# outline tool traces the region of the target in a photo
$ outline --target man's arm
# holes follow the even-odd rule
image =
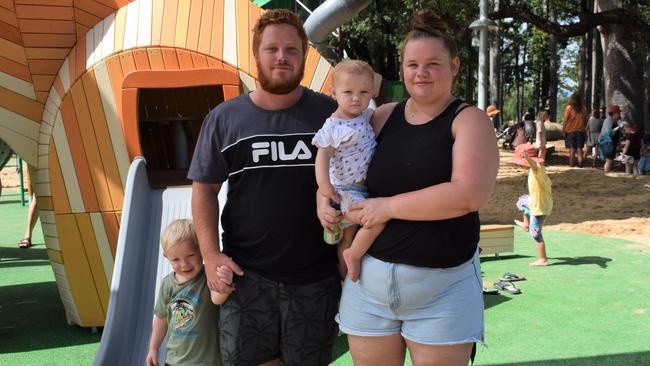
[[[235,273],[239,275],[243,275],[243,271],[227,256],[220,252],[218,227],[219,205],[217,196],[222,184],[216,184],[194,181],[192,185],[192,213],[194,225],[201,253],[203,257],[208,285],[211,290],[226,294],[231,293],[233,290],[231,286],[217,276],[217,268],[223,265],[228,267]]]

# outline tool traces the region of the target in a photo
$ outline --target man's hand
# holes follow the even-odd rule
[[[340,211],[332,207],[330,203],[333,201],[340,204],[340,199],[338,195],[332,187],[332,191],[334,191],[334,198],[337,199],[332,199],[333,196],[331,192],[327,193],[324,192],[319,188],[316,195],[317,209],[317,215],[319,219],[322,226],[330,231],[334,231],[334,226],[339,224],[343,217]]]
[[[221,253],[219,253],[209,258],[204,258],[208,287],[212,290],[224,294],[232,293],[234,289],[232,286],[232,273],[242,276],[244,273],[238,265],[229,257]],[[228,280],[228,275],[223,276],[223,274],[230,271],[230,280]],[[222,275],[219,275],[220,271]]]

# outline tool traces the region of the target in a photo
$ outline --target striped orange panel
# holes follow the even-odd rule
[[[223,40],[224,18],[224,0],[216,0],[215,2],[213,19],[212,24],[212,37],[210,51],[210,55],[216,58],[221,60],[223,57]]]
[[[150,65],[151,66],[151,70],[164,70],[165,68],[162,54],[162,50],[159,48],[148,48],[147,51],[148,56]]]
[[[32,79],[35,91],[49,91],[51,87],[55,77],[55,75],[32,75]]]
[[[18,27],[12,25],[4,22],[0,20],[0,37],[17,44],[21,45],[22,43],[21,33]],[[0,8],[0,14],[4,11]],[[2,18],[0,15],[0,19]]]
[[[86,53],[86,35],[85,35],[79,39],[75,47],[76,49],[76,55],[75,68],[74,79],[71,74],[70,80],[71,86],[86,70],[86,62],[87,58]]]
[[[124,76],[119,59],[119,54],[109,57],[106,62],[106,63],[112,87],[118,115],[121,113],[121,99],[122,81]]]
[[[18,27],[18,22],[16,18],[16,14],[12,11],[4,8],[0,8],[0,22],[2,22],[15,27]]]
[[[52,197],[50,196],[40,196],[39,195],[38,200],[39,209],[48,210],[54,210],[54,206]]]
[[[116,210],[121,210],[124,198],[122,184],[116,159],[101,100],[94,72],[90,71],[82,77],[82,79],[95,134],[97,137],[98,146],[112,202],[112,207]]]
[[[77,53],[78,45],[79,47],[82,43],[85,44],[85,39],[79,39],[82,40],[78,42],[76,46],[71,49],[69,54],[67,58],[68,62],[69,85],[72,85],[76,79],[76,71]]]
[[[75,22],[71,20],[54,20],[50,19],[46,20],[34,19],[21,19],[18,21],[21,33],[46,33],[50,34],[54,33],[59,34],[76,34]]]
[[[258,76],[258,72],[254,54],[252,50],[253,36],[253,29],[255,26],[261,15],[261,8],[258,7],[251,3],[249,12],[250,14],[250,44],[249,49],[251,49],[250,56],[250,75],[257,80]]]
[[[31,74],[27,66],[9,59],[0,56],[0,71],[1,71],[10,75],[28,82],[31,82]]]
[[[62,79],[58,76],[57,75],[53,84],[54,87],[56,92],[60,98],[64,98],[62,97],[66,94],[65,93],[61,80]]]
[[[222,61],[212,57],[207,57],[208,67],[211,68],[224,68],[224,65]]]
[[[197,50],[198,48],[199,35],[201,24],[201,16],[203,4],[203,0],[192,0],[191,3],[190,13],[188,26],[186,48],[192,50]]]
[[[327,95],[331,95],[332,76],[332,72],[331,68],[328,72],[328,75],[327,75],[322,87],[321,88],[320,92],[325,94]]]
[[[240,90],[239,86],[225,85],[223,85],[223,88],[224,100],[229,100],[234,98],[240,95]]]
[[[115,258],[118,238],[119,228],[119,220],[115,213],[111,212],[105,212],[101,213],[106,233],[113,257]]]
[[[27,61],[31,72],[31,73],[35,74],[56,75],[58,72],[64,60],[46,60],[32,59]]]
[[[90,28],[82,25],[78,23],[75,24],[75,25],[77,37],[79,39],[81,39],[86,35]]]
[[[123,49],[124,40],[126,23],[127,8],[125,7],[119,9],[116,13],[115,20],[114,46],[114,50],[119,50]]]
[[[179,63],[175,49],[169,48],[162,48],[162,52],[164,64],[166,70],[177,70],[180,68]]]
[[[250,73],[250,41],[249,39],[251,26],[249,24],[250,18],[249,7],[252,3],[248,0],[236,0],[236,11],[237,15],[236,20],[237,33],[238,63],[239,68],[246,73]]]
[[[84,213],[82,214],[75,214],[75,218],[78,226],[84,249],[92,276],[93,281],[97,291],[104,315],[107,313],[109,296],[109,287],[102,261],[93,227],[88,213]]]
[[[99,211],[99,205],[95,192],[95,188],[91,177],[90,168],[84,149],[80,128],[77,121],[72,99],[69,93],[62,101],[60,109],[70,149],[74,167],[76,172],[80,190],[86,211],[91,212],[95,212]]]
[[[23,33],[22,35],[23,43],[25,47],[50,47],[69,48],[75,45],[78,37],[74,34],[55,34],[37,33],[31,34]]]
[[[129,74],[131,72],[137,70],[135,63],[135,62],[132,51],[125,51],[119,54],[119,56],[120,62],[122,67],[122,71],[125,76]]]
[[[192,69],[194,68],[191,55],[189,51],[180,49],[176,49],[176,51],[178,59],[180,69],[185,70]]]
[[[136,49],[132,51],[135,62],[136,68],[138,70],[150,70],[151,68],[150,64],[149,63],[149,58],[147,54],[147,50],[145,49]]]
[[[194,67],[195,68],[208,68],[208,65],[206,56],[193,52],[191,54]]]
[[[83,326],[100,326],[104,324],[105,317],[102,311],[102,307],[97,288],[93,280],[93,277],[88,258],[85,252],[82,239],[79,228],[75,219],[75,215],[67,214],[65,215],[56,215],[57,229],[59,236],[59,242],[67,276],[67,280],[72,294],[73,300],[77,309]]]
[[[35,91],[36,99],[39,102],[43,104],[45,104],[49,95],[49,92],[45,91]]]
[[[93,27],[102,20],[102,18],[75,7],[74,10],[74,18],[77,23],[89,28]]]
[[[312,47],[308,47],[308,51],[306,57],[305,67],[304,72],[304,76],[300,84],[306,87],[309,87],[312,81],[317,66],[320,58],[320,54]]]
[[[181,48],[186,48],[187,37],[189,22],[191,2],[190,0],[179,0],[178,8],[176,18],[176,24],[175,37],[174,41],[173,46]]]
[[[206,54],[210,54],[210,46],[213,34],[212,33],[212,20],[214,13],[215,0],[204,0],[202,10],[200,27],[198,45],[197,50],[202,53]]]
[[[60,20],[74,20],[75,16],[72,7],[64,6],[28,5],[16,5],[15,10],[17,18],[32,19],[42,19],[49,20],[47,19]]]
[[[163,18],[161,36],[161,45],[170,46],[174,45],[175,37],[176,26],[178,7],[178,0],[166,0],[164,9],[163,14]]]
[[[3,107],[11,111],[30,119],[34,121],[40,122],[44,105],[42,104],[15,92],[11,91],[0,86],[0,101],[2,101]]]
[[[51,59],[64,60],[67,56],[70,51],[69,49],[53,48],[25,48],[25,53],[28,59]]]
[[[65,187],[65,183],[63,177],[59,163],[54,140],[50,138],[50,141],[48,149],[49,153],[48,165],[49,167],[50,185],[52,196],[52,204],[54,211],[58,214],[66,214],[71,212],[69,201]]]
[[[115,8],[104,5],[96,1],[86,0],[74,0],[74,6],[79,9],[103,19],[109,15],[114,12]]]
[[[151,33],[151,45],[160,45],[161,41],[161,32],[163,20],[164,5],[164,1],[153,1],[152,6],[152,11],[151,24],[152,28]]]
[[[71,89],[70,95],[71,95],[78,123],[83,146],[90,171],[90,176],[92,180],[98,204],[101,211],[108,211],[113,210],[113,207],[107,183],[103,165],[98,148],[98,141],[94,132],[93,125],[84,87],[82,82],[77,82]]]

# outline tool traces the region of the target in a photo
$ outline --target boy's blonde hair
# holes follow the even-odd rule
[[[184,241],[188,240],[198,246],[198,242],[192,221],[188,219],[178,219],[171,222],[162,232],[160,240],[164,252],[166,252],[173,246]]]
[[[341,73],[355,74],[359,75],[366,74],[374,81],[374,71],[370,65],[366,62],[361,60],[345,60],[340,62],[333,68],[332,73],[332,80],[335,84],[336,77]]]

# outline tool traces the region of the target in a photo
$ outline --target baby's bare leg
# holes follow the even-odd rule
[[[357,230],[358,226],[354,225],[341,230],[343,231],[341,240],[337,246],[338,268],[341,280],[344,280],[346,275],[348,271],[343,255],[343,251],[350,248]]]
[[[357,281],[360,275],[361,259],[382,231],[385,225],[386,224],[376,225],[370,228],[361,227],[358,231],[349,249],[343,249],[343,258],[347,267],[348,274],[353,282]]]

